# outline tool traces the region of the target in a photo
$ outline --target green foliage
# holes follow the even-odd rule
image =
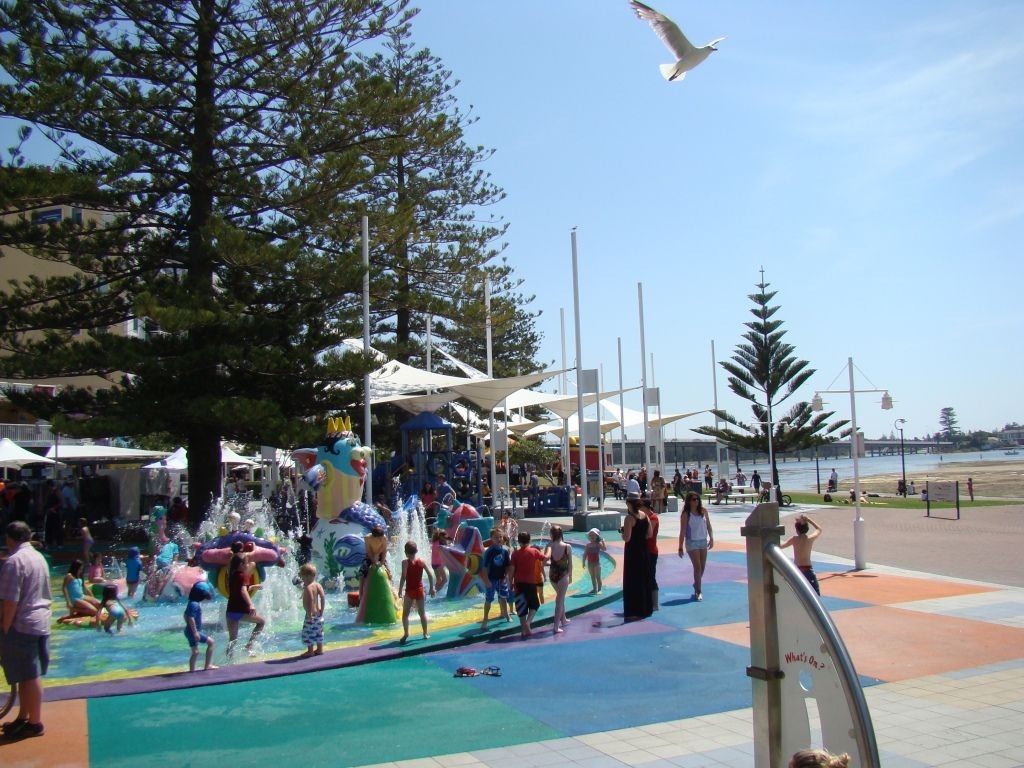
[[[510,464],[532,464],[538,467],[549,467],[557,457],[557,451],[544,445],[538,440],[534,438],[526,438],[510,443],[508,458]]]
[[[0,374],[13,378],[84,377],[54,400],[26,394],[16,404],[72,435],[164,435],[189,447],[193,509],[202,514],[202,499],[219,489],[219,442],[222,436],[246,443],[295,444],[322,432],[322,418],[340,410],[362,411],[359,379],[371,362],[361,356],[330,353],[342,339],[361,332],[360,217],[371,215],[376,242],[372,270],[377,332],[401,330],[403,311],[426,309],[444,314],[469,273],[479,273],[496,254],[485,245],[504,231],[503,226],[476,227],[476,209],[501,198],[477,168],[487,154],[462,146],[459,114],[452,112],[448,81],[426,53],[398,52],[411,18],[404,0],[321,0],[313,10],[302,0],[267,3],[162,3],[41,0],[1,4],[0,115],[17,119],[50,139],[61,155],[54,169],[28,165],[16,145],[0,179],[0,204],[11,214],[64,202],[97,213],[81,221],[34,227],[28,217],[8,217],[0,228],[0,240],[55,268],[31,270],[0,293]],[[143,317],[148,335],[118,332]],[[403,249],[412,241],[430,260],[412,260]],[[397,84],[403,57],[417,63]]]
[[[834,436],[846,425],[846,421],[828,422],[834,412],[815,413],[808,402],[797,402],[784,414],[779,413],[778,406],[794,394],[814,373],[807,361],[797,359],[793,354],[795,347],[783,342],[782,320],[773,319],[779,308],[770,304],[777,292],[767,292],[768,284],[761,281],[757,293],[748,296],[755,305],[751,310],[756,320],[745,323],[748,330],[743,337],[747,342],[738,345],[731,360],[722,361],[720,365],[729,373],[728,385],[735,394],[751,403],[753,421],[745,422],[723,410],[715,411],[715,415],[729,425],[723,428],[701,427],[693,431],[715,438],[733,449],[769,454],[768,423],[773,421],[772,445],[776,459],[780,454],[834,441]],[[778,485],[777,467],[773,467],[774,483]]]
[[[954,407],[945,407],[940,410],[939,423],[943,437],[955,444],[958,443],[962,434],[958,426],[958,420]]]

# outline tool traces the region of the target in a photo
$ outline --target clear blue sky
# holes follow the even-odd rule
[[[480,117],[469,139],[498,150],[487,169],[509,195],[499,211],[511,224],[506,254],[537,299],[543,359],[561,362],[559,310],[565,308],[570,366],[574,359],[570,229],[578,226],[583,366],[602,369],[608,389],[618,382],[616,338],[621,336],[626,386],[640,383],[637,284],[642,282],[648,358],[652,352],[664,412],[693,411],[712,405],[711,340],[722,360],[740,341],[762,265],[796,353],[818,371],[800,397],[809,399],[816,389],[848,389],[845,365],[851,355],[858,369],[856,388],[889,388],[895,409],[882,412],[877,394],[857,395],[858,422],[869,438],[890,433],[895,418],[906,418],[906,437],[936,432],[940,408],[953,406],[963,429],[995,429],[1024,416],[1018,400],[1022,370],[1021,248],[1024,217],[1024,4],[1017,2],[706,2],[658,0],[649,4],[674,19],[696,46],[726,34],[717,52],[679,83],[666,83],[657,69],[670,55],[646,23],[635,18],[626,0],[421,0],[413,38],[441,58],[461,82],[457,97]],[[719,369],[719,405],[746,417],[750,408],[729,392]],[[696,416],[666,430],[681,437],[711,419]],[[840,417],[849,417],[849,395],[824,396]]]
[[[751,316],[749,299],[763,266],[796,353],[818,371],[800,398],[809,399],[816,389],[846,389],[845,361],[851,355],[859,369],[857,388],[888,388],[896,402],[894,411],[880,411],[878,395],[858,395],[858,421],[869,438],[890,433],[895,418],[906,418],[906,437],[936,432],[940,408],[953,406],[964,429],[995,429],[1024,417],[1018,398],[1022,373],[1021,245],[1024,216],[1024,2],[870,0],[854,3],[657,0],[651,5],[676,20],[696,45],[726,34],[719,50],[680,83],[666,83],[657,69],[669,52],[623,0],[421,0],[413,38],[438,56],[461,82],[457,98],[480,118],[468,139],[498,151],[486,168],[509,196],[495,211],[511,223],[505,253],[536,298],[544,361],[561,363],[560,308],[565,308],[569,365],[574,363],[570,229],[578,226],[584,368],[603,368],[606,389],[618,384],[616,338],[622,337],[625,385],[640,384],[637,284],[643,283],[648,358],[654,353],[654,382],[661,387],[663,413],[712,407],[711,341],[721,359],[731,354]],[[719,404],[741,416],[750,408],[731,394],[719,369]],[[701,415],[667,428],[681,438],[710,419]],[[825,396],[840,417],[849,417],[849,395]]]

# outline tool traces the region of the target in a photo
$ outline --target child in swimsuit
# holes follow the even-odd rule
[[[133,618],[118,597],[117,585],[109,584],[103,587],[103,597],[98,608],[96,626],[96,630],[104,629],[108,634],[112,634],[112,627],[116,623],[118,632],[120,633],[126,620],[130,626],[134,623]]]
[[[69,567],[69,571],[64,578],[62,589],[70,616],[96,616],[99,605],[99,601],[90,594],[85,593],[83,581],[81,577],[83,564],[81,560],[74,560]]]
[[[447,572],[441,557],[441,548],[448,544],[448,540],[447,531],[442,528],[435,528],[431,538],[431,566],[435,574],[436,580],[436,588],[439,593],[447,582]]]
[[[424,640],[429,639],[427,616],[425,610],[425,596],[422,578],[425,572],[429,582],[429,593],[432,598],[435,594],[435,586],[433,573],[417,555],[418,548],[415,542],[410,541],[405,544],[405,552],[406,558],[402,563],[402,569],[399,586],[399,595],[402,596],[404,590],[402,620],[404,632],[400,642],[404,644],[408,640],[409,630],[409,615],[414,602],[420,619]]]
[[[201,601],[213,598],[212,589],[208,582],[200,581],[192,586],[189,596],[189,600],[183,615],[185,622],[184,634],[191,649],[189,668],[194,673],[199,650],[198,645],[203,642],[207,645],[204,670],[217,669],[212,663],[214,648],[214,640],[202,633],[202,614]]]
[[[592,581],[592,587],[591,594],[600,594],[603,588],[601,573],[600,553],[607,550],[606,545],[597,528],[592,528],[588,533],[588,542],[585,546],[583,560]]]
[[[814,540],[821,534],[821,527],[814,521],[806,515],[801,515],[795,522],[796,535],[781,544],[781,548],[794,547],[794,563],[810,584],[816,593],[820,596],[820,588],[811,563],[811,554]],[[809,530],[812,525],[815,531]]]
[[[325,594],[323,586],[316,580],[317,572],[316,566],[312,563],[307,562],[300,567],[299,574],[303,584],[303,604],[305,615],[301,633],[301,638],[307,649],[300,657],[305,658],[323,654]]]
[[[125,561],[126,581],[128,589],[128,597],[134,597],[138,586],[143,565],[139,548],[134,546],[128,549],[128,556]]]
[[[102,562],[102,555],[98,552],[92,554],[92,561],[89,566],[88,575],[88,581],[96,583],[105,581],[105,574]]]

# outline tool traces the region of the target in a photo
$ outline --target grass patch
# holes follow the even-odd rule
[[[874,507],[926,510],[929,506],[918,497],[910,497],[885,496],[881,497],[867,497],[867,505]],[[813,504],[824,506],[843,507],[851,506],[848,493],[838,493],[832,494],[833,502],[824,502],[821,494],[806,492],[788,492],[783,489],[783,493],[789,495],[794,503]],[[973,507],[992,506],[1001,506],[1018,503],[1018,500],[1007,499],[1001,500],[994,500],[990,499],[970,501],[965,498],[960,499],[960,509]],[[931,509],[956,509],[956,504],[951,502],[931,502]]]

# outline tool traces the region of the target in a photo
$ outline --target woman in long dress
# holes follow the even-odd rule
[[[637,501],[630,499],[627,503],[627,513],[621,531],[624,544],[623,599],[623,611],[626,621],[647,618],[653,613],[653,607],[650,574],[650,559],[647,540],[653,537],[653,529],[647,516]]]

